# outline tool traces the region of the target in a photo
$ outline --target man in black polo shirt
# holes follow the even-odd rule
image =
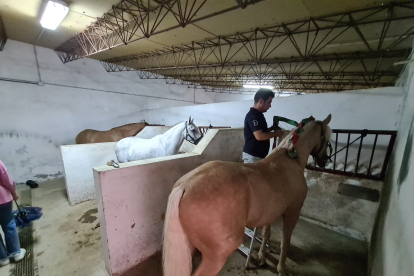
[[[268,89],[261,89],[255,94],[254,101],[254,105],[246,115],[244,123],[244,132],[245,144],[243,150],[243,159],[244,163],[253,163],[261,160],[267,156],[270,146],[270,139],[276,137],[281,137],[283,133],[281,130],[276,130],[272,132],[273,127],[269,128],[267,127],[267,123],[263,114],[265,112],[271,107],[271,104],[274,97],[274,92]]]

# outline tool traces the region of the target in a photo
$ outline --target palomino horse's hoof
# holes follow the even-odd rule
[[[258,265],[261,267],[265,265],[266,265],[266,259],[265,258],[263,259],[259,259],[258,261]]]

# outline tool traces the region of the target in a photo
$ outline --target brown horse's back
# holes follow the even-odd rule
[[[78,134],[75,140],[77,144],[96,143],[113,142],[117,142],[124,138],[136,135],[138,133],[146,126],[149,125],[146,123],[132,123],[134,124],[129,124],[118,127],[113,128],[107,131],[100,131],[89,129],[84,130]]]
[[[88,137],[88,133],[92,130],[91,129],[87,129],[85,130],[84,130],[77,135],[75,139],[76,143],[77,144],[81,144],[90,143],[87,138]]]
[[[99,131],[90,129],[86,129],[78,134],[75,140],[77,145],[78,144],[97,143],[112,142],[116,142],[125,137],[118,136],[117,133],[112,133],[109,131]]]

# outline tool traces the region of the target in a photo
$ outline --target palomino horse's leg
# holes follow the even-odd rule
[[[270,237],[271,236],[270,225],[263,227],[262,234],[262,243],[258,254],[258,258],[259,266],[261,266],[265,264],[266,260],[266,244]]]
[[[299,212],[296,212],[292,214],[284,214],[283,217],[284,221],[283,230],[283,236],[281,246],[281,252],[279,262],[277,266],[277,270],[278,270],[280,276],[286,276],[285,265],[286,258],[288,249],[290,245],[291,236],[294,229],[299,219],[300,211],[299,209]]]
[[[202,261],[200,265],[197,269],[192,276],[216,276],[220,271],[223,267],[226,261],[227,261],[227,257],[219,257],[207,256],[203,254],[202,257]]]

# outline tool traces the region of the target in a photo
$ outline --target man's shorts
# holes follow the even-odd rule
[[[244,152],[243,151],[242,159],[244,163],[254,163],[259,161],[263,159],[263,158],[256,157],[251,155]]]

